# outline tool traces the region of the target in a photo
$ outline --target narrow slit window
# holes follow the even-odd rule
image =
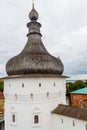
[[[61,119],[61,123],[64,123],[63,119]]]
[[[39,83],[39,87],[41,87],[41,83]]]
[[[37,124],[39,123],[39,119],[38,115],[35,115],[34,118],[34,123]]]
[[[24,83],[22,83],[22,87],[24,87]]]
[[[75,126],[75,121],[73,119],[73,126]]]
[[[15,123],[15,115],[13,113],[12,118],[12,122]]]
[[[54,82],[54,88],[56,86]]]

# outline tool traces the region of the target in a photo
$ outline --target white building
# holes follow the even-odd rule
[[[66,104],[66,84],[65,79],[66,77],[62,75],[64,69],[63,64],[60,59],[54,57],[48,53],[48,52],[42,43],[40,30],[41,24],[37,22],[38,18],[38,14],[35,10],[33,5],[33,9],[31,11],[29,15],[31,22],[28,23],[27,26],[29,29],[28,40],[22,52],[18,55],[9,60],[7,64],[6,65],[6,69],[8,76],[9,77],[5,77],[4,82],[5,80],[4,88],[5,102],[5,130],[58,130],[68,130],[66,129],[75,130],[87,130],[87,118],[86,114],[84,115],[84,110],[78,110],[69,106],[63,105],[61,104]],[[70,115],[71,111],[72,112],[74,113]],[[85,110],[86,113],[87,111],[87,110]]]

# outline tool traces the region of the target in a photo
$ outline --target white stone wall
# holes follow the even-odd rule
[[[53,122],[54,130],[87,130],[87,121],[79,120],[65,116],[54,114],[52,114]]]
[[[53,124],[53,120],[51,112],[59,103],[61,103],[65,104],[66,102],[65,91],[66,87],[65,80],[64,78],[49,78],[45,77],[47,78],[19,78],[5,79],[5,86],[4,90],[5,100],[5,130],[22,130],[26,129],[34,130],[32,129],[39,130],[55,130]],[[38,115],[39,117],[39,123],[37,124],[34,123],[34,115]],[[12,122],[12,115],[15,115],[15,122]]]

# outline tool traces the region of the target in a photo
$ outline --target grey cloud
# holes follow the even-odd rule
[[[86,52],[87,46],[87,0],[57,0],[53,1],[47,0],[43,0],[45,1],[35,1],[35,5],[36,9],[39,13],[40,17],[38,18],[42,25],[41,31],[43,36],[42,38],[45,45],[48,51],[52,54],[57,57],[60,56],[65,66],[65,74],[72,74],[87,73],[87,68],[86,70],[87,63],[86,58],[87,60],[87,50]],[[0,65],[0,72],[1,70],[4,75],[5,71],[5,65],[9,58],[13,57],[14,56],[20,52],[23,48],[27,40],[27,39],[26,35],[28,31],[26,27],[27,22],[29,22],[28,15],[28,14],[31,9],[31,1],[26,0],[24,1],[18,0],[20,1],[6,0],[1,0],[0,7],[0,60],[1,58]]]

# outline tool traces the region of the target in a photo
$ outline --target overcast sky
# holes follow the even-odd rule
[[[53,55],[57,57],[59,56],[64,64],[65,69],[64,74],[68,75],[83,74],[87,74],[87,0],[39,0],[35,0],[35,8],[38,12],[39,14],[39,20],[38,20],[42,25],[41,32],[43,36],[42,39],[45,46],[49,52]],[[5,66],[7,61],[12,57],[18,54],[23,48],[26,43],[27,39],[26,35],[28,32],[26,25],[29,21],[28,15],[32,7],[31,0],[0,0],[0,77],[6,75],[5,72]]]

